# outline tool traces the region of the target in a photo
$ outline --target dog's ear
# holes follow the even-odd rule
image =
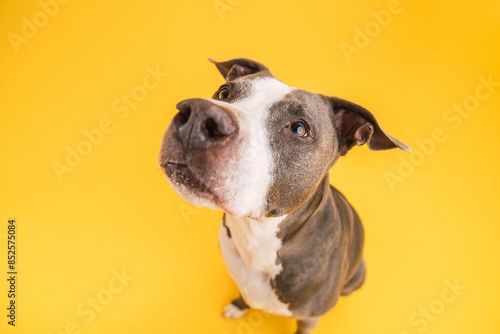
[[[371,150],[383,150],[399,148],[409,152],[412,151],[410,147],[389,135],[382,130],[375,118],[368,110],[352,102],[335,97],[329,98],[334,114],[334,122],[338,132],[339,142],[339,148],[341,155],[345,155],[354,145],[362,145],[366,143]]]
[[[255,61],[249,59],[241,58],[231,60],[223,62],[218,62],[214,60],[209,58],[209,61],[215,64],[217,68],[224,78],[228,81],[234,80],[238,78],[252,74],[262,72],[267,72],[270,76],[270,72],[267,67],[262,64]]]

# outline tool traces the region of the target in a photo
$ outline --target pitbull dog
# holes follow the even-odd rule
[[[329,184],[328,170],[354,146],[366,144],[373,150],[400,148],[410,152],[409,147],[384,132],[370,112],[357,104],[335,97],[330,97],[290,87],[274,77],[266,66],[248,59],[236,59],[224,62],[213,62],[226,81],[215,93],[211,99],[187,99],[177,105],[178,112],[165,134],[160,155],[160,164],[174,189],[188,201],[196,205],[224,210],[219,239],[220,249],[231,276],[239,287],[240,295],[224,309],[223,315],[228,318],[239,318],[250,308],[261,309],[273,314],[294,317],[297,321],[297,333],[306,334],[316,327],[320,317],[335,305],[339,297],[348,295],[363,284],[365,277],[365,265],[362,255],[364,236],[363,229],[359,216],[343,195]]]

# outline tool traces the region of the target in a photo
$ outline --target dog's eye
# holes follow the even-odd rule
[[[227,99],[230,91],[228,86],[222,86],[217,93],[217,95],[218,99],[223,100]]]
[[[291,131],[296,135],[300,137],[307,137],[308,135],[308,128],[307,124],[303,121],[299,121],[291,123],[290,128]]]

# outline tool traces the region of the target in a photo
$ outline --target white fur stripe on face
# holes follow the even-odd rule
[[[234,110],[238,116],[240,132],[243,139],[235,165],[231,164],[231,170],[222,171],[222,174],[227,174],[224,178],[232,184],[227,187],[228,194],[223,194],[229,199],[228,203],[231,207],[231,213],[238,216],[261,217],[265,214],[267,192],[271,183],[272,173],[275,164],[272,157],[266,123],[270,106],[282,99],[294,89],[290,87],[273,77],[263,77],[250,80],[251,91],[245,98],[231,104],[215,100],[210,100],[211,102]]]

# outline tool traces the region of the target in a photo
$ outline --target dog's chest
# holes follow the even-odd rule
[[[278,251],[282,245],[281,240],[277,237],[278,225],[284,218],[274,218],[263,221],[256,221],[251,219],[231,216],[226,214],[225,223],[230,232],[230,237],[225,226],[221,226],[219,241],[222,254],[231,276],[239,287],[244,299],[252,308],[263,309],[271,313],[283,315],[292,315],[286,305],[279,301],[271,286],[271,281],[282,271],[282,265],[276,263]]]

